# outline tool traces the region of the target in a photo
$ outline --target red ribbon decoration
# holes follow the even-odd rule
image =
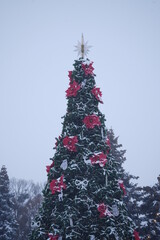
[[[54,160],[50,166],[46,166],[46,170],[48,174],[50,170],[54,165]]]
[[[74,79],[73,83],[70,83],[70,85],[68,89],[66,91],[66,96],[69,97],[76,97],[77,93],[81,87]]]
[[[135,240],[140,240],[139,233],[135,230],[134,229],[134,234]]]
[[[65,147],[70,151],[76,152],[77,151],[76,148],[75,144],[78,143],[78,140],[77,136],[71,137],[66,136],[63,140],[63,143],[64,147]]]
[[[82,63],[82,69],[83,69],[86,76],[91,75],[93,75],[93,71],[94,69],[92,65],[93,63],[92,61],[89,65],[85,64]]]
[[[50,189],[53,195],[54,194],[57,192],[61,192],[62,189],[66,189],[66,185],[67,184],[63,183],[63,176],[64,178],[63,174],[60,178],[52,180],[52,182],[50,184]]]
[[[111,212],[108,210],[108,206],[107,206],[103,203],[102,203],[98,205],[98,208],[97,208],[100,213],[100,218],[102,218],[108,215],[108,216],[112,216]]]
[[[92,164],[98,164],[101,166],[99,167],[104,167],[107,162],[107,158],[106,160],[107,155],[102,152],[98,154],[95,154],[91,157],[90,158]]]

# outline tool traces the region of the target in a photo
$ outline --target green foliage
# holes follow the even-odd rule
[[[59,236],[59,239],[89,239],[130,240],[134,239],[134,230],[135,226],[133,222],[129,217],[125,206],[123,203],[123,192],[119,185],[119,175],[117,172],[117,163],[113,160],[109,151],[110,147],[106,144],[107,134],[107,130],[105,126],[105,118],[98,108],[99,101],[91,91],[95,87],[95,76],[93,73],[87,74],[82,67],[83,64],[89,66],[89,60],[80,59],[74,63],[74,69],[71,76],[70,87],[75,80],[81,87],[74,96],[68,96],[67,112],[64,118],[62,133],[58,140],[55,154],[53,158],[54,164],[48,173],[48,181],[43,192],[44,200],[38,215],[35,219],[36,227],[34,228],[30,237],[31,240],[42,240],[51,239],[48,234],[55,236]],[[72,151],[65,147],[63,140],[67,137],[72,137],[77,136],[78,141],[75,145],[77,151]],[[52,181],[58,181],[63,175],[65,187],[53,194],[50,188]],[[84,118],[93,115],[97,117],[100,121],[100,125],[96,125],[92,128],[87,127],[84,123]],[[107,156],[107,162],[103,165],[98,162],[92,163],[91,158],[100,152]],[[100,217],[100,212],[98,206],[104,203],[108,211],[105,212],[103,217]],[[113,214],[113,205],[118,209],[118,215]],[[62,167],[64,160],[67,161],[67,168]]]
[[[140,177],[138,177],[134,176],[124,170],[123,164],[126,160],[125,156],[126,150],[122,150],[122,144],[119,144],[117,136],[116,138],[113,129],[109,129],[108,131],[107,129],[107,135],[110,140],[111,148],[110,154],[112,158],[115,163],[115,166],[117,170],[117,174],[119,175],[119,178],[123,179],[124,184],[126,189],[126,194],[124,197],[124,202],[126,205],[128,212],[129,218],[130,216],[135,223],[138,231],[139,233],[140,231],[140,227],[141,219],[140,217],[141,211],[140,207],[143,193],[142,192],[142,188],[138,186],[138,184],[134,182]]]
[[[159,240],[160,238],[160,176],[156,179],[158,179],[158,183],[157,183],[153,186],[152,187],[150,186],[143,187],[143,194],[141,200],[142,200],[141,209],[141,221],[140,230],[142,237],[142,239]]]
[[[16,239],[17,231],[18,226],[16,221],[14,212],[13,208],[12,195],[10,194],[9,187],[9,180],[6,167],[4,166],[2,166],[0,173],[0,240],[12,240]]]

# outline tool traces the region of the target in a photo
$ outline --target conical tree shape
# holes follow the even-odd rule
[[[105,125],[105,116],[98,110],[98,105],[101,100],[101,94],[100,89],[96,87],[93,63],[88,60],[80,59],[75,61],[74,66],[74,70],[69,72],[70,83],[66,94],[68,101],[67,112],[64,118],[62,134],[57,140],[56,148],[56,152],[52,160],[52,164],[47,166],[48,180],[44,192],[44,201],[38,215],[33,224],[34,228],[30,240],[54,240],[59,239],[87,240],[91,239],[99,240],[103,239],[112,240],[128,240],[139,239],[138,234],[135,230],[134,224],[128,216],[125,206],[123,203],[124,187],[118,176],[115,163],[110,156],[110,147],[107,141],[107,133]]]
[[[115,136],[113,129],[107,129],[107,134],[108,142],[110,142],[110,146],[111,148],[110,152],[110,156],[112,159],[112,161],[115,161],[117,169],[117,173],[119,176],[119,178],[123,180],[126,191],[126,195],[124,197],[124,202],[126,205],[128,212],[128,214],[132,219],[135,223],[139,233],[140,231],[140,226],[141,220],[140,216],[142,215],[140,210],[140,206],[142,203],[142,198],[143,194],[142,192],[142,188],[138,186],[138,184],[134,182],[140,177],[134,176],[128,172],[127,173],[123,167],[123,164],[126,160],[125,154],[126,152],[127,151],[122,149],[122,144],[120,144],[118,140],[120,138]]]
[[[147,186],[143,187],[143,193],[141,201],[141,223],[140,230],[142,237],[142,239],[157,240],[159,240],[160,238],[160,174],[157,178],[158,182],[152,186]]]
[[[13,208],[13,204],[12,200],[13,196],[10,194],[9,185],[9,178],[7,172],[7,170],[5,166],[2,166],[1,170],[0,171],[0,240],[15,240],[17,237],[17,230],[18,226],[15,216]]]

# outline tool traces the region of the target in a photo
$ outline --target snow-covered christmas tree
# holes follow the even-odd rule
[[[142,188],[138,186],[138,185],[135,181],[140,177],[134,176],[128,172],[124,169],[123,164],[126,160],[125,154],[126,152],[127,151],[122,149],[122,144],[119,143],[119,137],[115,137],[115,135],[113,129],[111,128],[112,129],[107,129],[107,138],[109,139],[111,148],[110,149],[110,156],[115,163],[117,170],[117,174],[119,174],[119,178],[123,179],[123,182],[125,187],[125,191],[126,193],[124,197],[124,202],[126,205],[128,212],[128,214],[132,219],[136,225],[139,233],[141,220],[140,216],[141,214],[140,210],[140,206],[142,202]]]
[[[160,238],[160,174],[157,178],[158,182],[152,186],[147,186],[143,187],[143,194],[141,198],[141,203],[142,201],[141,208],[141,223],[140,230],[142,238],[142,239],[155,240],[159,240]]]
[[[10,194],[9,187],[9,180],[6,167],[4,166],[2,166],[0,173],[0,240],[12,240],[16,239],[17,235],[17,230],[18,226],[15,216],[13,208],[12,195]]]
[[[31,240],[62,240],[66,239],[81,240],[139,240],[139,235],[135,228],[133,221],[129,218],[123,199],[125,192],[125,187],[122,180],[119,177],[115,163],[110,155],[110,143],[107,137],[107,130],[105,124],[105,117],[98,108],[98,104],[102,102],[101,98],[102,94],[100,90],[96,85],[93,64],[90,60],[84,58],[88,51],[88,45],[83,41],[76,47],[81,54],[81,57],[75,61],[73,71],[69,71],[69,87],[66,91],[66,96],[68,100],[67,111],[64,119],[62,132],[56,143],[56,151],[50,166],[47,166],[48,181],[43,192],[44,198],[42,206],[33,224],[34,228],[30,237]]]

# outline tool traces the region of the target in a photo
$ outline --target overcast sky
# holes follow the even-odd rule
[[[74,47],[81,38],[82,31],[86,41],[93,46],[88,56],[94,63],[97,85],[102,89],[104,105],[99,107],[105,115],[107,120],[106,124],[107,128],[112,127],[116,136],[119,136],[119,141],[127,151],[126,155],[127,159],[124,168],[132,174],[139,177],[139,185],[151,185],[157,182],[157,177],[160,173],[160,0],[83,0],[79,1],[71,0],[0,0],[0,134],[0,166],[4,164],[8,170],[9,177],[32,179],[37,182],[42,182],[46,180],[45,166],[50,164],[49,158],[54,156],[55,138],[62,133],[61,117],[66,113],[66,104],[65,91],[68,87],[68,70],[72,70],[74,61],[77,57]]]

